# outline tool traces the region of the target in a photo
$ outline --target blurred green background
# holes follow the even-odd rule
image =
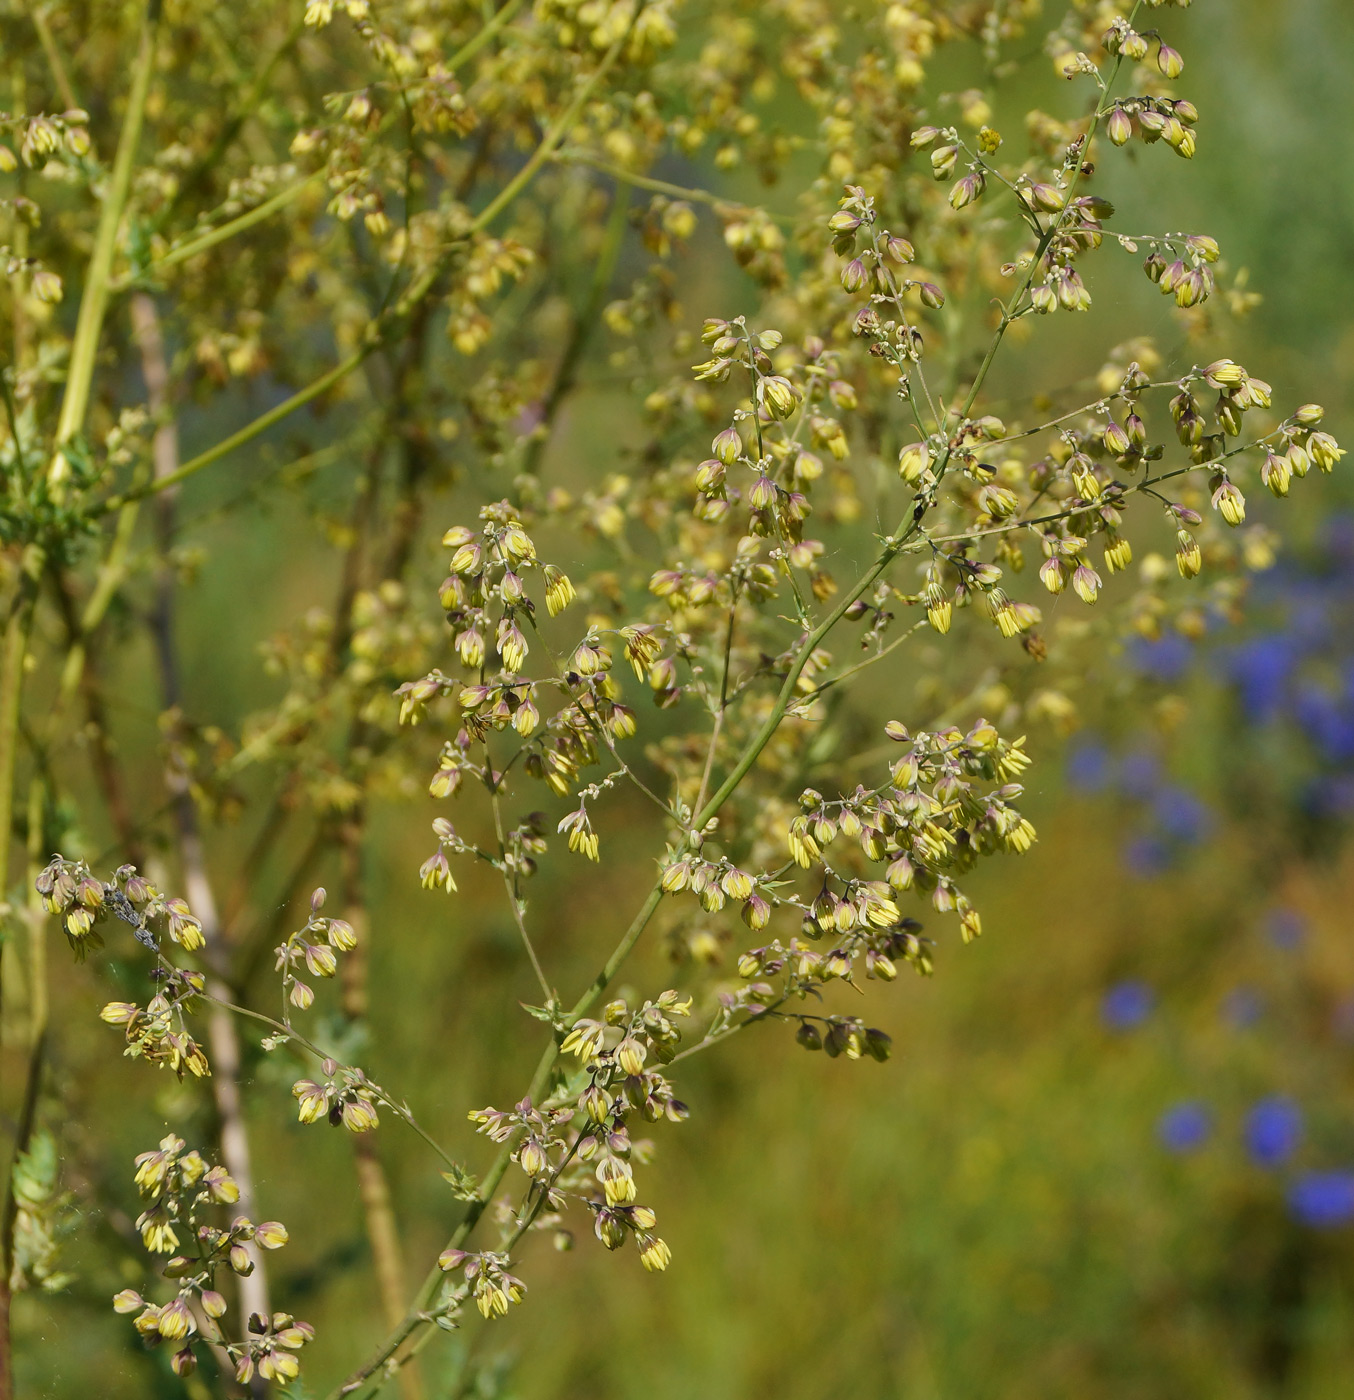
[[[1284,505],[1289,546],[1249,625],[1254,639],[1285,637],[1319,579],[1329,624],[1276,679],[1282,703],[1253,705],[1235,635],[1167,655],[1122,655],[1121,704],[1088,716],[1069,752],[1041,737],[1028,807],[1042,838],[1031,856],[973,884],[987,933],[969,949],[946,943],[933,981],[903,980],[871,1005],[896,1047],[885,1066],[806,1056],[774,1027],[685,1067],[689,1124],[660,1127],[648,1186],[675,1264],[655,1277],[583,1237],[570,1255],[533,1243],[527,1306],[427,1353],[433,1394],[499,1393],[527,1400],[732,1400],[747,1396],[1014,1397],[1348,1397],[1354,1384],[1354,1177],[1354,951],[1348,923],[1353,863],[1340,791],[1320,788],[1349,762],[1336,723],[1348,698],[1351,616],[1329,513],[1353,499],[1338,477]],[[1345,0],[1202,0],[1173,21],[1202,120],[1199,155],[1191,167],[1139,149],[1103,179],[1123,227],[1207,230],[1265,300],[1226,336],[1229,353],[1275,385],[1275,403],[1324,402],[1336,435],[1354,437],[1354,87],[1354,12]],[[532,993],[498,893],[469,879],[455,902],[418,890],[409,853],[431,812],[421,799],[378,812],[373,850],[371,1060],[441,1140],[466,1142],[465,1110],[519,1093],[536,1051],[508,1009]],[[274,1261],[274,1291],[321,1331],[304,1393],[319,1393],[358,1360],[380,1333],[346,1136],[294,1124],[286,1080],[254,1095],[261,1201],[290,1227],[293,1244]],[[186,491],[187,542],[207,551],[182,624],[191,711],[230,727],[269,694],[256,658],[230,625],[241,609],[279,626],[329,590],[283,512],[208,513],[233,487],[204,479]],[[110,1213],[84,1206],[67,1254],[78,1279],[63,1296],[18,1300],[22,1394],[145,1397],[183,1393],[159,1358],[148,1358],[106,1298],[140,1275]],[[142,1097],[144,1068],[116,1059],[92,1013],[121,971],[61,966],[57,996],[68,1032],[56,1070],[70,1113],[67,1176],[135,1215],[128,1171],[110,1169],[202,1111],[196,1091],[163,1081],[154,1104]],[[1098,293],[1098,315],[1040,327],[1043,383],[1084,379],[1118,340],[1153,334],[1173,367],[1195,358],[1149,284]],[[417,1276],[444,1239],[453,1203],[418,1143],[393,1129],[380,1135]],[[546,891],[560,912],[547,950],[565,986],[584,979],[615,915],[649,877],[645,850],[593,908],[572,887]],[[607,401],[585,376],[555,467],[566,473]],[[135,643],[125,658],[120,724],[154,726]],[[719,306],[685,292],[688,317],[741,310],[736,274],[720,272]],[[1147,719],[1163,692],[1190,699],[1185,721],[1165,734]],[[626,970],[638,988],[663,984],[663,951],[652,947]],[[1300,699],[1314,686],[1340,712],[1327,733]],[[695,168],[692,181],[720,188],[719,172]],[[487,1369],[465,1368],[467,1345]]]

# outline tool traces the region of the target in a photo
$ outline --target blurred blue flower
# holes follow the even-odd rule
[[[1211,1118],[1206,1108],[1198,1102],[1182,1102],[1167,1110],[1159,1120],[1157,1128],[1158,1137],[1164,1147],[1170,1151],[1183,1154],[1196,1150],[1204,1144],[1211,1132]]]
[[[1104,744],[1095,739],[1085,739],[1071,748],[1066,758],[1066,775],[1068,783],[1074,789],[1086,792],[1098,792],[1104,790],[1112,780],[1112,763],[1110,753]]]
[[[1152,835],[1141,835],[1130,840],[1124,848],[1123,859],[1128,868],[1136,874],[1142,876],[1156,875],[1168,869],[1172,863],[1173,853],[1169,843],[1160,837]]]
[[[1305,939],[1306,931],[1305,920],[1300,912],[1291,908],[1279,907],[1270,911],[1267,917],[1266,926],[1268,937],[1275,947],[1288,951],[1296,950]]]
[[[1248,720],[1256,724],[1263,724],[1276,717],[1284,701],[1288,684],[1296,662],[1296,650],[1288,638],[1281,636],[1267,636],[1258,638],[1236,649],[1230,657],[1229,666],[1231,677],[1238,689],[1242,706]]]
[[[1259,1019],[1263,1011],[1263,1000],[1253,988],[1240,986],[1231,990],[1223,1001],[1223,1016],[1231,1025],[1243,1029],[1254,1025]]]
[[[1314,1228],[1333,1228],[1354,1220],[1354,1172],[1346,1170],[1328,1170],[1302,1173],[1292,1184],[1288,1193],[1288,1202],[1291,1213],[1299,1222]]]
[[[1160,789],[1153,800],[1153,814],[1164,835],[1172,840],[1188,844],[1195,844],[1202,840],[1211,825],[1211,817],[1207,807],[1185,788],[1169,785]]]
[[[1130,648],[1129,661],[1136,670],[1156,680],[1167,683],[1179,680],[1189,668],[1194,658],[1194,648],[1190,641],[1178,632],[1168,632],[1155,639],[1135,638]]]
[[[1320,775],[1305,784],[1301,794],[1301,804],[1304,810],[1319,818],[1347,818],[1354,813],[1354,774],[1333,772]]]
[[[1302,1134],[1302,1115],[1297,1103],[1284,1096],[1271,1096],[1257,1102],[1247,1114],[1243,1132],[1246,1147],[1253,1161],[1261,1167],[1275,1168],[1284,1164],[1296,1149]]]
[[[1145,750],[1125,756],[1121,766],[1121,781],[1123,789],[1128,796],[1140,800],[1148,798],[1155,792],[1160,780],[1160,762],[1156,755]]]
[[[1282,634],[1301,651],[1309,652],[1328,648],[1331,642],[1331,590],[1324,581],[1304,579],[1291,583],[1285,596],[1289,606],[1288,616]]]
[[[1346,762],[1354,757],[1354,710],[1340,698],[1314,686],[1306,686],[1298,694],[1295,705],[1295,719],[1309,740],[1332,762]]]
[[[1143,982],[1134,978],[1117,983],[1106,991],[1101,1001],[1101,1017],[1105,1025],[1114,1030],[1131,1030],[1141,1025],[1151,1014],[1155,1005],[1154,992]]]

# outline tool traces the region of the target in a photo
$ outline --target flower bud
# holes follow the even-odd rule
[[[197,1328],[186,1303],[182,1298],[177,1298],[160,1309],[157,1328],[161,1336],[172,1341],[184,1338]]]
[[[1196,539],[1189,531],[1182,529],[1177,532],[1177,551],[1176,556],[1178,571],[1183,578],[1190,579],[1198,575],[1202,568],[1202,552]]]
[[[661,1238],[651,1237],[641,1243],[641,1263],[648,1272],[660,1272],[666,1269],[671,1261],[671,1249]]]
[[[1261,468],[1261,479],[1275,497],[1284,497],[1288,495],[1291,477],[1291,468],[1287,459],[1269,451]]]
[[[277,1221],[267,1221],[257,1226],[255,1232],[255,1239],[262,1248],[273,1250],[283,1247],[288,1241],[289,1235],[284,1225]]]
[[[1211,500],[1213,506],[1230,526],[1237,527],[1245,521],[1245,498],[1238,488],[1229,481],[1223,480],[1213,493]]]
[[[621,1221],[613,1211],[604,1209],[598,1211],[594,1229],[598,1239],[610,1250],[615,1250],[625,1242],[626,1231]]]
[[[40,269],[33,274],[31,286],[36,299],[46,304],[57,304],[63,299],[63,284],[60,276],[46,269]]]
[[[978,199],[983,192],[985,182],[980,172],[970,172],[961,178],[952,188],[949,195],[949,202],[954,209],[959,210]]]
[[[919,442],[906,445],[899,453],[898,466],[899,475],[908,485],[914,485],[930,467],[931,457],[929,449],[925,444]]]
[[[760,380],[757,389],[759,401],[774,418],[785,419],[793,414],[799,402],[800,394],[788,379],[779,375],[771,375]]]
[[[860,258],[853,258],[843,269],[841,276],[841,284],[848,293],[856,293],[862,290],[868,285],[869,274],[865,264]]]
[[[1207,383],[1215,389],[1239,385],[1247,377],[1244,368],[1229,358],[1223,358],[1213,362],[1204,368],[1203,375]]]
[[[627,1036],[616,1049],[616,1061],[625,1074],[632,1076],[640,1074],[645,1062],[646,1052],[642,1043],[633,1036]]]
[[[726,466],[734,464],[743,450],[742,440],[735,428],[731,427],[723,430],[713,439],[711,450],[713,456]]]
[[[1311,435],[1307,445],[1307,449],[1311,458],[1323,472],[1330,472],[1336,464],[1345,454],[1345,449],[1341,448],[1333,436],[1324,432],[1316,432]]]
[[[1072,583],[1073,590],[1082,601],[1088,604],[1096,603],[1102,582],[1097,572],[1089,564],[1079,564],[1073,574]]]
[[[937,147],[931,154],[930,159],[934,178],[938,180],[947,178],[954,170],[958,154],[958,147],[952,144]]]

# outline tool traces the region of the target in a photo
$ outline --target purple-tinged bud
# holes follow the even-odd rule
[[[731,465],[736,462],[743,449],[742,440],[736,429],[730,426],[717,434],[713,440],[711,449],[713,456],[726,466]]]
[[[869,274],[865,264],[860,258],[853,258],[844,268],[841,274],[841,282],[844,289],[850,293],[856,293],[864,289],[868,284]]]

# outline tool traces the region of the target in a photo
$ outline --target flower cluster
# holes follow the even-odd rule
[[[119,866],[109,884],[97,880],[83,861],[70,861],[56,855],[40,873],[34,883],[48,913],[62,915],[62,927],[78,960],[83,960],[89,950],[103,947],[103,940],[96,924],[110,916],[128,924],[136,939],[155,951],[158,947],[152,921],[161,922],[170,939],[186,951],[196,951],[204,946],[202,927],[183,899],[166,897],[130,865]]]
[[[320,913],[326,899],[326,890],[318,887],[311,896],[309,919],[303,928],[292,933],[275,951],[275,970],[281,972],[284,997],[284,1021],[290,1017],[285,1004],[304,1010],[314,1003],[314,988],[297,975],[297,970],[303,968],[311,975],[320,978],[332,978],[338,970],[338,954],[349,952],[357,946],[357,938],[351,924],[343,919],[323,917]]]
[[[297,1101],[299,1122],[312,1123],[324,1118],[333,1126],[342,1125],[354,1134],[370,1131],[378,1126],[379,1120],[375,1104],[379,1091],[359,1068],[342,1066],[330,1057],[322,1062],[324,1082],[301,1078],[293,1085],[292,1092]]]
[[[136,1314],[135,1327],[149,1345],[169,1344],[175,1348],[171,1363],[176,1375],[189,1375],[196,1367],[195,1345],[201,1341],[222,1348],[235,1364],[235,1378],[244,1384],[255,1374],[285,1383],[300,1372],[295,1353],[315,1336],[313,1328],[280,1312],[269,1319],[252,1316],[240,1341],[228,1340],[220,1324],[230,1305],[214,1285],[223,1271],[246,1276],[256,1267],[245,1244],[252,1242],[269,1251],[285,1246],[289,1234],[279,1221],[256,1224],[241,1216],[222,1228],[203,1218],[212,1208],[239,1200],[238,1186],[221,1166],[210,1167],[197,1150],[187,1150],[184,1140],[170,1133],[156,1149],[137,1155],[135,1182],[146,1207],[136,1223],[150,1252],[171,1255],[162,1273],[176,1285],[176,1294],[168,1303],[154,1304],[133,1289],[124,1289],[114,1300],[115,1312]],[[192,1253],[174,1253],[183,1245]]]

